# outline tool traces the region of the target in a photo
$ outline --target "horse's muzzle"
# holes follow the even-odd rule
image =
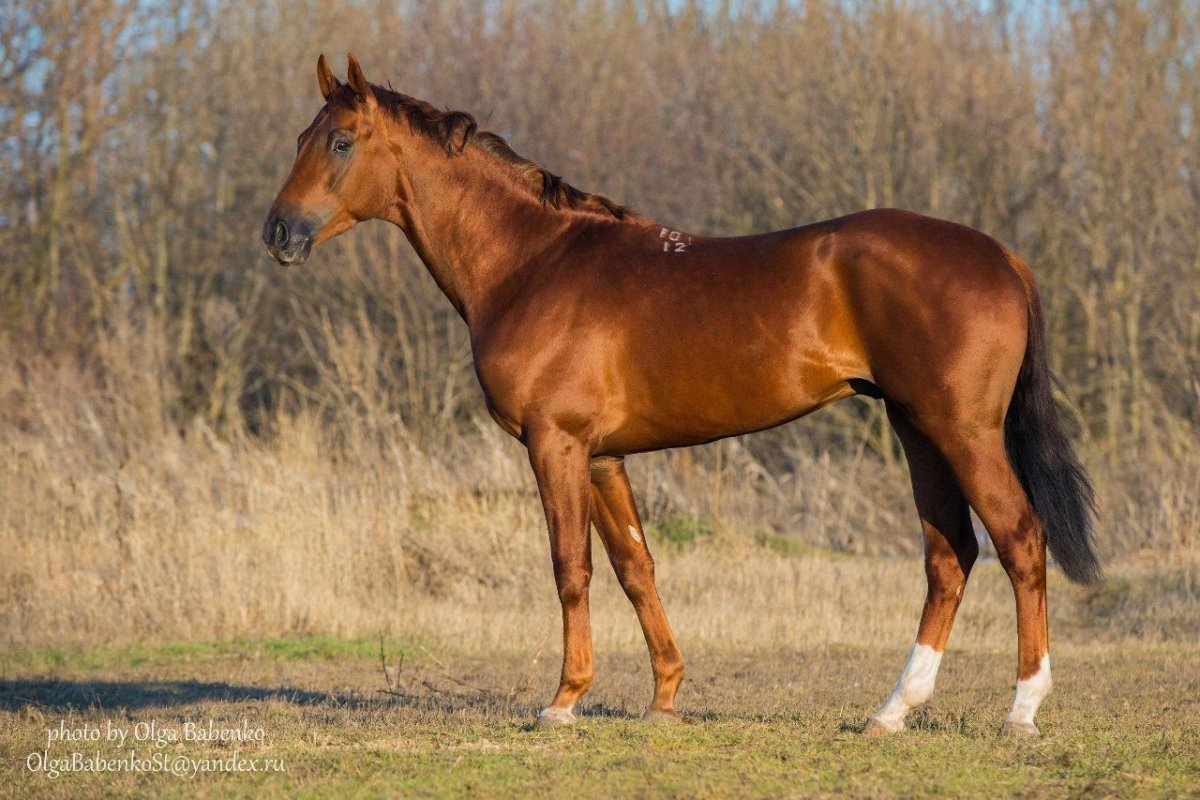
[[[287,266],[303,264],[311,253],[313,238],[313,227],[303,220],[289,219],[288,215],[274,213],[269,215],[263,227],[262,237],[271,257],[281,264]]]

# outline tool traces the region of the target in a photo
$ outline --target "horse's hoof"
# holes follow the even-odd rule
[[[679,715],[672,710],[650,709],[643,716],[643,721],[647,723],[658,725],[670,725],[679,724],[683,721]]]
[[[904,720],[900,720],[894,723],[886,722],[872,716],[868,721],[863,731],[864,734],[874,736],[884,736],[893,734],[905,730]]]
[[[537,717],[536,725],[539,729],[543,729],[561,727],[573,723],[577,718],[571,709],[551,707],[547,707],[540,712]]]
[[[1035,738],[1040,736],[1040,731],[1034,724],[1029,722],[1008,720],[1004,723],[1001,730],[1001,735],[1017,738]]]

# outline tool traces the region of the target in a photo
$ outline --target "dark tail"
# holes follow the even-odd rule
[[[1061,423],[1061,412],[1053,396],[1055,379],[1049,368],[1045,346],[1045,329],[1039,297],[1029,268],[1017,255],[1009,253],[1009,260],[1025,285],[1030,311],[1027,347],[1005,422],[1006,447],[1010,461],[1045,530],[1050,553],[1068,578],[1077,583],[1095,583],[1102,578],[1102,570],[1095,553],[1092,526],[1096,510],[1094,489]]]

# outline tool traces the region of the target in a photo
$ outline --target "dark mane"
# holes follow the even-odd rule
[[[472,145],[496,157],[516,171],[537,193],[542,204],[559,209],[564,208],[622,219],[632,213],[629,209],[602,196],[581,191],[539,165],[517,154],[502,137],[489,131],[479,130],[475,118],[469,112],[438,109],[428,102],[404,95],[387,88],[371,85],[379,103],[396,117],[407,121],[414,131],[429,138],[445,149],[448,155],[455,155]]]

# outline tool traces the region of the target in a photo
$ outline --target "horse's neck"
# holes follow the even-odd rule
[[[505,165],[488,163],[489,155],[471,150],[452,156],[432,149],[412,156],[399,175],[398,196],[408,199],[399,205],[394,221],[400,226],[444,293],[468,323],[487,314],[490,304],[496,301],[497,291],[569,229],[571,216],[545,207],[513,177],[504,173]]]

